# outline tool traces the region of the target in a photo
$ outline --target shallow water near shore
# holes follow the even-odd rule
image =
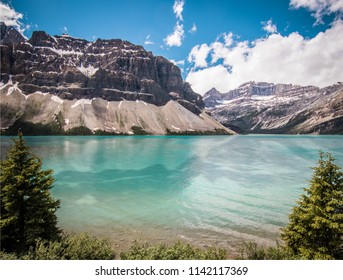
[[[58,211],[59,226],[67,231],[80,232],[86,231],[110,239],[118,248],[128,246],[134,239],[156,243],[169,243],[180,239],[201,246],[211,246],[233,247],[245,240],[255,241],[262,244],[273,244],[280,234],[279,229],[288,223],[288,215],[311,178],[313,171],[309,168],[317,165],[319,149],[331,152],[339,165],[343,167],[343,136],[304,136],[253,135],[249,136],[182,136],[106,137],[24,137],[35,154],[43,158],[44,168],[53,168],[56,181],[52,193],[54,197],[61,200],[61,207]],[[11,142],[9,137],[1,137],[1,146],[3,153]]]

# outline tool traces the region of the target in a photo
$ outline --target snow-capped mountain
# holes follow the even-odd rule
[[[213,117],[226,126],[242,133],[309,133],[332,134],[343,134],[343,83],[339,83],[322,89],[314,86],[303,86],[288,84],[280,84],[248,82],[235,89],[225,93],[221,93],[213,89],[206,93],[203,98],[206,107]]]

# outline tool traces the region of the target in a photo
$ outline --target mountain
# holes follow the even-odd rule
[[[43,31],[35,31],[28,41],[15,29],[0,23],[1,35],[1,92],[1,130],[8,129],[18,124],[52,126],[58,124],[62,132],[80,127],[93,131],[99,130],[111,133],[132,133],[131,127],[137,126],[148,133],[163,134],[167,131],[176,132],[186,130],[214,131],[225,128],[217,123],[203,112],[204,105],[201,96],[193,91],[188,83],[183,81],[178,67],[163,57],[154,55],[140,46],[119,39],[105,40],[99,39],[93,42],[72,37],[68,35],[52,36]]]
[[[309,133],[316,134],[343,134],[343,83],[340,82],[334,85],[320,89],[314,86],[303,86],[288,84],[281,84],[248,82],[235,89],[224,94],[212,89],[203,96],[204,102],[208,112],[217,120],[224,125],[240,133],[266,133],[305,134]]]
[[[216,106],[220,104],[218,101],[218,100],[222,100],[222,93],[215,89],[217,88],[212,88],[204,95],[203,100],[205,106],[209,108],[215,107]]]

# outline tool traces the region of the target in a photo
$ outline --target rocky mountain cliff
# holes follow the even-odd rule
[[[343,134],[343,83],[338,83],[332,86],[321,89],[313,86],[303,86],[287,84],[280,84],[248,82],[235,89],[225,93],[220,93],[216,89],[212,89],[204,95],[203,99],[208,112],[217,120],[224,125],[240,133],[277,133],[304,134],[308,133],[321,134]]]
[[[164,105],[170,100],[179,100],[185,104],[189,102],[188,106],[195,111],[203,107],[201,96],[193,92],[189,85],[183,82],[179,68],[166,59],[160,56],[154,56],[151,52],[147,52],[143,47],[119,39],[109,40],[98,40],[94,42],[90,42],[65,35],[59,36],[52,36],[42,31],[34,31],[30,40],[25,40],[18,31],[1,23],[1,81],[7,83],[11,77],[14,83],[19,81],[19,87],[26,95],[37,91],[48,92],[70,100],[84,98],[91,98],[100,97],[108,101],[133,100],[140,100],[157,105]]]
[[[109,116],[112,103],[119,107],[120,101],[132,102],[132,109],[136,116],[136,125],[140,116],[140,111],[136,109],[136,104],[147,104],[148,108],[166,106],[173,103],[176,111],[185,109],[193,114],[195,118],[199,118],[204,107],[202,97],[194,92],[188,83],[183,82],[179,68],[166,59],[160,56],[155,56],[142,47],[120,39],[108,40],[97,39],[94,43],[82,39],[74,38],[68,35],[52,36],[42,31],[35,31],[29,40],[25,39],[16,29],[0,23],[1,39],[1,129],[8,129],[16,122],[46,123],[50,121],[56,121],[56,116],[67,115],[60,124],[64,130],[79,126],[84,126],[93,131],[97,128],[110,132],[128,133],[132,124],[128,124],[126,119],[116,120],[120,123],[110,124],[114,119]],[[201,130],[205,127],[191,124],[187,126],[181,125],[183,121],[181,116],[180,122],[164,126],[162,130],[151,127],[144,128],[141,121],[141,129],[147,129],[149,133],[161,133],[166,128],[176,131],[183,129]],[[88,106],[92,106],[93,114],[93,121],[86,121],[87,115],[83,110],[89,112]],[[211,121],[212,125],[205,125],[207,130],[214,130],[221,126]],[[76,108],[82,108],[81,112],[68,112]],[[71,108],[66,109],[64,104],[71,104]],[[159,117],[167,122],[165,116]],[[179,128],[174,130],[172,126]]]

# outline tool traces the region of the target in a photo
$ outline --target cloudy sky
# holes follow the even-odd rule
[[[203,94],[214,86],[223,93],[247,81],[259,81],[308,85],[326,86],[343,80],[343,0],[280,0],[276,1],[258,0],[130,0],[100,0],[96,1],[86,0],[79,1],[67,0],[0,0],[0,20],[14,26],[29,38],[34,30],[43,30],[52,35],[67,33],[72,36],[93,41],[99,38],[107,39],[120,38],[143,46],[156,55],[162,55],[172,61],[180,67],[184,79],[190,83],[195,91]]]

